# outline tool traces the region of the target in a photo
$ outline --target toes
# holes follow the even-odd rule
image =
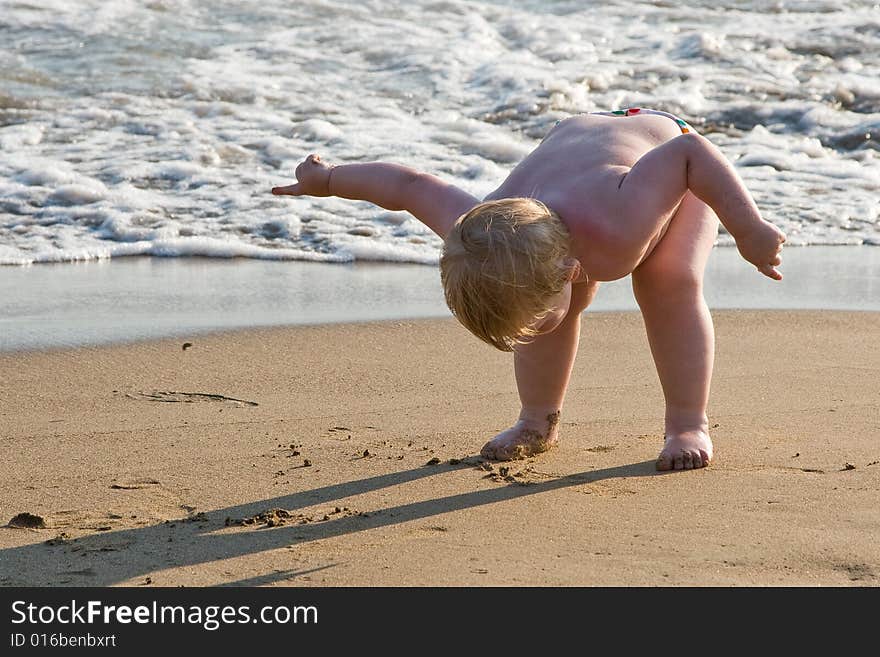
[[[688,451],[684,451],[682,455],[682,465],[683,469],[688,470],[692,469],[697,466],[695,464],[692,452]]]
[[[710,461],[710,458],[708,454],[709,453],[704,450],[700,450],[700,454],[702,466],[700,467],[707,467]]]
[[[499,459],[507,461],[522,458],[522,448],[517,444],[512,444],[504,447],[503,449],[499,450]]]
[[[656,469],[659,471],[699,469],[708,465],[710,461],[709,455],[705,450],[691,451],[682,450],[676,455],[670,455],[665,453],[661,453],[656,462]]]
[[[482,447],[480,454],[483,458],[500,461],[506,461],[524,459],[548,450],[557,442],[541,435],[534,431],[528,431],[515,436],[508,431],[498,435]]]
[[[698,469],[709,465],[712,457],[711,453],[712,447],[707,436],[699,436],[685,435],[675,436],[665,435],[664,440],[664,446],[660,453],[656,462],[656,470],[661,471],[675,470],[676,471]]]
[[[480,453],[482,457],[490,460],[501,461],[511,460],[511,456],[506,448],[489,442],[482,448]]]
[[[514,456],[509,450],[504,449],[500,449],[495,451],[494,460],[501,461],[506,461],[513,460]]]

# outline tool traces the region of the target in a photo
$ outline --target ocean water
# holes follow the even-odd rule
[[[372,262],[330,263],[194,257],[168,258],[141,257],[5,268],[0,277],[0,352],[92,346],[171,337],[197,341],[199,336],[217,331],[266,327],[452,317],[444,301],[438,268],[414,264]],[[816,246],[789,250],[786,257],[783,281],[773,281],[759,273],[732,248],[715,248],[709,258],[705,280],[705,296],[711,310],[738,309],[880,311],[880,248],[864,246]],[[611,311],[637,311],[629,277],[602,284],[586,315]]]
[[[660,108],[682,116],[715,142],[736,165],[766,216],[786,231],[789,245],[880,244],[880,5],[872,1],[802,0],[702,2],[642,1],[263,0],[259,2],[176,0],[0,0],[0,265],[104,259],[127,255],[236,257],[348,263],[355,261],[436,263],[441,240],[405,212],[387,212],[362,201],[271,197],[271,186],[292,182],[295,165],[311,151],[336,164],[385,159],[434,173],[480,197],[493,190],[557,120],[581,112],[636,106]]]

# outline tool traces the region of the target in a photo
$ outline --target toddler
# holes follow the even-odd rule
[[[659,110],[632,109],[572,116],[556,124],[537,147],[516,166],[498,188],[481,200],[431,175],[396,164],[376,162],[332,166],[311,154],[295,169],[297,183],[272,189],[273,195],[328,196],[365,200],[392,211],[406,210],[444,239],[440,268],[446,302],[454,316],[477,337],[499,349],[512,352],[521,411],[515,424],[486,443],[480,454],[497,461],[524,458],[550,449],[557,441],[559,417],[579,342],[581,317],[602,283],[631,275],[634,293],[641,311],[665,400],[665,441],[655,466],[661,471],[706,467],[714,456],[706,416],[714,354],[714,328],[702,290],[705,265],[717,235],[719,220],[735,240],[740,255],[764,275],[779,281],[780,252],[786,236],[763,218],[738,174],[717,148],[681,119]]]

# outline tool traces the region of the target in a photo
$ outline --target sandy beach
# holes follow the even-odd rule
[[[0,522],[33,526],[0,528],[0,585],[61,585],[526,586],[875,586],[879,584],[880,470],[880,314],[863,311],[713,311],[718,341],[710,413],[717,460],[705,470],[667,474],[653,469],[662,434],[663,400],[638,312],[587,312],[580,351],[563,415],[560,446],[546,454],[507,464],[487,464],[477,456],[484,441],[511,422],[519,410],[510,357],[476,341],[451,318],[252,330],[104,347],[0,354]]]

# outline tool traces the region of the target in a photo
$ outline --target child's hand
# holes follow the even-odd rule
[[[743,258],[756,266],[761,273],[775,280],[782,280],[782,274],[774,268],[781,264],[780,252],[786,239],[784,233],[768,222],[764,221],[754,226],[748,233],[736,237],[736,245]]]
[[[295,171],[297,183],[287,186],[272,188],[272,195],[279,195],[306,196],[324,197],[332,195],[329,190],[330,174],[333,165],[328,165],[322,161],[319,155],[311,154],[303,162],[298,165]]]

